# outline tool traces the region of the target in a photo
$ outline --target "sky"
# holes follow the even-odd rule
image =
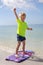
[[[14,14],[13,9],[16,8],[17,15],[18,14],[21,12],[25,12],[26,14],[26,22],[29,24],[43,24],[43,0],[0,0],[0,25],[16,25],[16,18]]]

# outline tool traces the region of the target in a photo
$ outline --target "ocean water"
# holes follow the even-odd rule
[[[40,53],[43,51],[43,24],[32,24],[30,25],[29,23],[29,27],[32,27],[33,30],[31,32],[30,30],[26,31],[26,49],[27,49],[30,50],[28,49],[36,51]],[[1,50],[5,50],[10,52],[15,50],[16,49],[17,41],[16,36],[17,38],[16,30],[17,32],[17,25],[12,25],[14,26],[0,26],[0,48]]]

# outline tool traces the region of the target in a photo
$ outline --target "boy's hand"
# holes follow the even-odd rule
[[[27,28],[27,30],[32,30],[32,28]]]
[[[14,8],[14,12],[16,12],[16,8]]]
[[[32,28],[29,29],[32,30]]]

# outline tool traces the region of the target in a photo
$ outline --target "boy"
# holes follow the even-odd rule
[[[28,26],[26,22],[25,23],[26,14],[25,13],[21,13],[20,18],[18,16],[16,12],[16,8],[14,8],[14,13],[16,17],[18,25],[17,32],[17,40],[18,42],[16,50],[16,57],[18,57],[18,51],[22,41],[23,48],[22,46],[23,52],[23,56],[25,52],[25,40],[26,40],[25,36],[26,30],[32,30],[32,28],[28,28]]]

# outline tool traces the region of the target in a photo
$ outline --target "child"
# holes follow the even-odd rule
[[[23,48],[22,46],[23,54],[24,56],[25,50],[25,40],[26,40],[25,36],[26,30],[32,30],[32,28],[28,28],[28,26],[26,22],[25,23],[26,14],[25,13],[21,13],[20,18],[18,16],[16,12],[16,8],[14,8],[14,13],[16,17],[18,25],[17,32],[17,40],[18,42],[16,50],[16,57],[18,57],[18,51],[22,41]]]

